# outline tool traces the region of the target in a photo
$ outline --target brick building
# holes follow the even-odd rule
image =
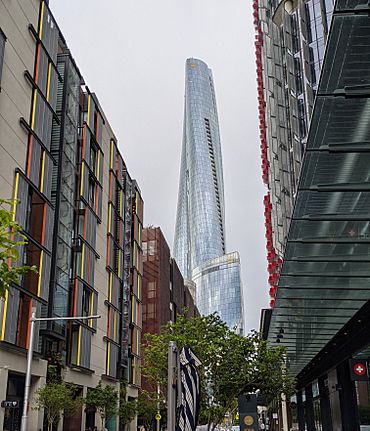
[[[159,333],[162,326],[171,321],[176,321],[176,315],[184,312],[185,307],[189,309],[188,315],[192,316],[197,314],[193,298],[187,286],[185,286],[183,278],[175,260],[171,256],[169,247],[160,228],[143,228],[143,293],[142,297],[143,317],[143,334],[148,333]]]

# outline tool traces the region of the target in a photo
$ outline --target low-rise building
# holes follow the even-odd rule
[[[185,284],[183,278],[175,260],[171,256],[170,249],[162,232],[159,227],[143,229],[143,294],[142,298],[143,308],[143,333],[160,333],[161,327],[167,323],[176,321],[176,316],[183,313],[187,307],[189,315],[197,315],[198,313],[192,296],[188,288]]]
[[[200,315],[194,303],[194,300],[189,288],[185,285],[184,280],[178,267],[175,260],[171,256],[170,249],[162,232],[159,227],[149,227],[143,229],[143,292],[142,297],[143,319],[142,323],[143,333],[160,334],[162,326],[170,322],[175,322],[178,315],[186,311],[186,315],[190,317]],[[143,388],[150,391],[156,390],[143,378]]]

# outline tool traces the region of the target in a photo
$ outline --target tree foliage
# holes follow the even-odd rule
[[[244,337],[238,335],[227,327],[217,314],[206,316],[188,318],[180,315],[175,323],[170,323],[163,327],[161,334],[146,334],[144,356],[143,373],[147,379],[153,383],[159,383],[162,397],[166,399],[167,383],[167,356],[168,344],[170,340],[175,341],[179,351],[183,346],[189,346],[203,363],[200,369],[202,402],[201,407],[200,420],[204,423],[211,423],[215,426],[221,423],[226,413],[235,409],[237,397],[240,393],[251,392],[260,389],[267,399],[271,400],[283,393],[290,395],[294,389],[294,380],[286,376],[284,363],[285,351],[282,347],[272,348],[254,331]]]
[[[63,381],[63,369],[65,368],[63,362],[61,352],[49,351],[47,355],[48,364],[47,369],[47,378],[46,376],[47,383],[62,383]]]
[[[121,425],[126,425],[130,423],[135,417],[137,413],[137,402],[135,401],[130,401],[125,399],[121,400],[120,399],[119,413],[119,417]]]
[[[117,391],[112,387],[108,385],[103,387],[101,380],[96,388],[88,390],[87,395],[85,399],[85,403],[87,407],[95,408],[99,414],[101,421],[102,428],[104,430],[105,420],[117,413],[118,395]]]
[[[155,417],[158,411],[157,404],[157,393],[153,393],[142,390],[139,394],[137,402],[137,412],[138,416],[144,425],[146,430],[150,430],[153,423],[154,423]],[[165,422],[164,419],[163,417],[163,422]]]
[[[81,397],[74,397],[75,393],[75,386],[70,384],[50,382],[36,391],[35,402],[35,407],[37,410],[44,409],[48,424],[48,431],[51,431],[54,424],[58,423],[62,414],[72,414],[76,412],[79,407],[81,407],[83,401]]]
[[[119,415],[120,425],[124,426],[130,423],[135,417],[137,413],[137,400],[127,400],[127,382],[123,379],[120,383],[120,400],[118,413]]]
[[[0,199],[0,298],[5,297],[6,292],[13,283],[19,283],[19,278],[30,270],[35,271],[37,270],[35,266],[15,265],[20,258],[19,247],[27,243],[25,236],[21,234],[22,227],[14,221],[14,213],[11,209],[13,202],[8,200]]]
[[[140,390],[138,398],[134,400],[127,400],[126,393],[126,382],[121,382],[120,398],[119,413],[120,423],[124,426],[128,424],[137,416],[144,425],[146,430],[150,430],[153,422],[158,411],[157,405],[158,403],[158,398],[157,393],[151,392],[144,390]]]

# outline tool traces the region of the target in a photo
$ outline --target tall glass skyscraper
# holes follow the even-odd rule
[[[205,315],[217,311],[225,322],[231,327],[242,328],[242,301],[239,257],[237,253],[226,254],[225,238],[224,191],[221,146],[214,86],[212,72],[203,61],[189,58],[186,62],[186,70],[184,126],[180,178],[174,248],[174,256],[185,279],[196,282],[196,303],[200,312]]]

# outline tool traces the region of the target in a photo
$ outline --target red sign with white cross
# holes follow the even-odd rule
[[[350,368],[351,380],[358,381],[370,380],[369,379],[369,370],[368,359],[351,359],[350,362]]]
[[[356,363],[353,368],[356,375],[361,376],[365,375],[366,371],[366,367],[361,363]]]

